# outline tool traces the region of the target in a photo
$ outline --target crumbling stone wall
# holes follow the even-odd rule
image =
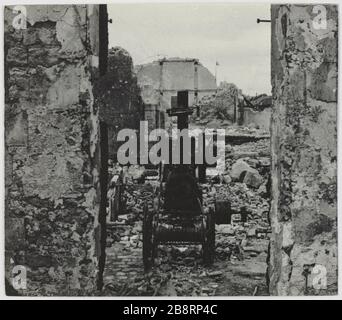
[[[109,50],[108,55],[108,64],[107,73],[97,81],[94,87],[96,98],[96,104],[100,109],[100,120],[106,123],[108,128],[108,139],[109,157],[116,160],[116,153],[120,144],[117,141],[117,135],[120,130],[126,128],[139,130],[139,122],[143,117],[143,104],[140,95],[140,89],[137,83],[137,78],[133,70],[133,61],[129,53],[124,49],[120,47],[114,47]]]
[[[25,6],[27,15],[27,24],[25,29],[16,29],[11,25],[16,14],[11,6],[5,8],[5,27],[6,107],[5,111],[6,131],[6,277],[11,280],[13,265],[24,265],[27,270],[27,289],[20,292],[24,294],[61,295],[90,294],[96,288],[97,268],[100,249],[98,244],[101,231],[98,222],[100,196],[99,165],[99,112],[94,103],[93,84],[98,75],[99,51],[99,5],[94,5]]]
[[[270,294],[274,295],[337,294],[337,243],[336,176],[336,118],[337,96],[337,6],[327,5],[319,10],[313,5],[272,5],[272,70],[273,108],[271,129],[272,175],[272,199],[270,217],[272,229],[268,270]],[[324,27],[324,7],[326,11],[326,27]],[[318,21],[314,20],[320,13],[323,20]],[[317,28],[317,24],[323,23],[323,28]]]

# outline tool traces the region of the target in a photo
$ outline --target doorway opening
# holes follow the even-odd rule
[[[108,5],[109,18],[114,22],[108,28],[109,42],[107,76],[110,92],[102,98],[106,101],[106,116],[108,147],[108,169],[106,214],[101,215],[107,227],[106,238],[106,259],[103,269],[103,294],[116,296],[129,295],[191,295],[196,296],[267,295],[266,274],[266,263],[270,229],[268,218],[270,193],[270,134],[269,130],[271,110],[270,79],[270,24],[256,25],[257,18],[269,18],[270,6],[242,6],[230,4],[214,5],[167,5],[143,4],[133,6],[127,5]],[[220,175],[214,167],[198,171],[197,176],[203,199],[203,207],[215,206],[216,232],[214,265],[208,267],[202,264],[201,245],[184,245],[160,246],[151,273],[144,272],[143,257],[143,217],[145,203],[152,211],[162,178],[158,165],[119,165],[117,156],[119,145],[116,139],[120,129],[131,128],[139,134],[139,123],[146,119],[150,131],[156,128],[170,130],[175,127],[177,121],[168,115],[168,110],[178,106],[177,96],[179,92],[187,92],[187,105],[193,112],[189,119],[189,128],[225,128],[225,172]],[[236,32],[221,32],[227,29],[227,15],[232,26],[237,23],[243,29],[241,40]],[[210,32],[204,25],[209,11],[218,18]],[[174,23],[168,23],[165,16],[174,16]],[[150,13],[152,9],[158,13],[152,20]],[[139,28],[135,21],[142,21]]]

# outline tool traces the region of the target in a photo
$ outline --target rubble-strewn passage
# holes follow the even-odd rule
[[[104,275],[104,295],[129,295],[146,296],[155,295],[202,296],[225,295],[264,295],[268,294],[265,275],[267,266],[266,261],[270,229],[268,220],[269,204],[269,196],[267,192],[267,185],[270,165],[269,152],[269,138],[254,141],[237,145],[227,145],[227,173],[223,176],[208,176],[208,182],[200,185],[202,190],[204,207],[207,208],[217,200],[229,205],[230,209],[225,208],[223,215],[216,218],[222,220],[216,227],[215,263],[210,267],[203,265],[200,245],[186,246],[159,246],[155,267],[151,272],[144,274],[142,255],[142,226],[144,201],[148,201],[150,210],[153,210],[154,191],[159,185],[158,181],[147,181],[143,184],[136,184],[142,171],[138,168],[129,170],[131,179],[125,185],[124,197],[126,204],[126,212],[118,217],[117,221],[108,223],[107,237],[107,260]],[[231,166],[245,164],[239,175],[236,170],[233,176]],[[249,183],[257,178],[246,179],[248,171],[253,177],[257,175],[259,183]],[[248,139],[257,138],[249,134]],[[236,136],[240,131],[235,131]]]

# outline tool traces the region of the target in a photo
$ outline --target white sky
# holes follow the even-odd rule
[[[270,19],[270,5],[264,4],[235,4],[213,3],[163,4],[108,4],[108,17],[113,19],[113,23],[109,25],[109,46],[120,46],[127,50],[131,55],[135,64],[147,63],[161,57],[184,57],[196,58],[215,75],[215,62],[218,61],[217,73],[218,83],[223,80],[234,83],[247,94],[271,93],[270,74],[270,35],[271,27],[270,23],[256,23],[257,18]]]

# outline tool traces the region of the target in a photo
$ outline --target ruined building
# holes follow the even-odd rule
[[[194,105],[197,112],[194,112],[192,116],[192,121],[197,125],[209,125],[210,127],[221,128],[230,128],[238,126],[247,127],[269,133],[272,107],[272,97],[264,94],[253,97],[245,96],[239,88],[233,83],[221,82],[216,93],[203,97]]]
[[[138,83],[141,88],[141,93],[143,101],[145,105],[145,119],[149,121],[150,128],[169,126],[170,122],[166,110],[177,104],[177,91],[188,91],[189,106],[191,106],[199,101],[203,97],[215,93],[217,88],[215,78],[208,69],[203,66],[197,59],[165,58],[147,64],[136,66]]]

